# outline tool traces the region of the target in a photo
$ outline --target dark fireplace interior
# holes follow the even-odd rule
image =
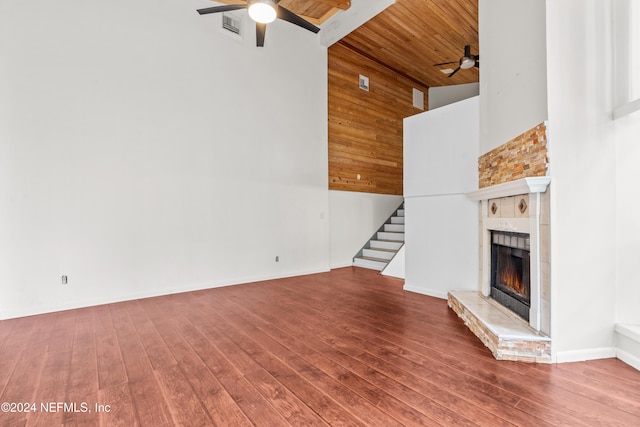
[[[497,231],[491,231],[491,297],[523,318],[529,321],[530,295],[530,240],[528,234]]]

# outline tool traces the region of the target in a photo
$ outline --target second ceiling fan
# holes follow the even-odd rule
[[[461,69],[468,69],[474,67],[479,68],[479,55],[475,55],[471,54],[470,44],[464,47],[464,55],[457,61],[434,64],[434,66],[439,66],[452,64],[459,63],[458,67],[449,74],[448,77],[451,77],[455,74]]]
[[[266,32],[266,25],[278,18],[296,25],[314,33],[318,33],[321,29],[278,4],[280,0],[247,0],[246,4],[216,6],[197,10],[200,15],[224,12],[242,9],[248,9],[249,16],[256,22],[256,45],[263,48]]]

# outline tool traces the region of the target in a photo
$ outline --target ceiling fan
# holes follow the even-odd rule
[[[201,15],[224,12],[242,9],[248,9],[249,16],[256,22],[256,45],[263,48],[266,31],[266,25],[278,18],[299,26],[314,33],[318,33],[321,29],[278,4],[280,0],[247,0],[246,4],[217,6],[196,10]]]
[[[457,61],[449,62],[434,64],[434,66],[439,66],[452,64],[459,63],[458,67],[452,72],[447,77],[451,77],[455,74],[461,69],[468,69],[474,67],[479,68],[479,55],[471,55],[470,45],[466,45],[464,48],[464,55]]]

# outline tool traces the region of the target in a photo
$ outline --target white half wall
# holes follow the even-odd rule
[[[413,197],[405,199],[405,282],[404,289],[411,291],[445,299],[450,290],[479,290],[479,216],[477,203],[460,194]]]
[[[547,119],[546,45],[545,22],[545,1],[537,0],[479,0],[479,35],[481,60],[480,77],[480,154],[484,154],[503,144]]]
[[[329,194],[330,218],[330,236],[331,268],[338,268],[353,265],[353,258],[390,215],[396,210],[403,200],[402,196],[331,190]]]
[[[115,1],[49,2],[0,2],[0,214],[0,319],[141,297],[327,270],[330,264],[327,175],[327,49],[320,46],[318,36],[280,20],[269,25],[264,48],[256,48],[253,25],[244,14],[245,40],[239,40],[220,33],[220,15],[199,16],[195,10],[208,5],[201,1]],[[68,285],[61,285],[61,275],[68,275]]]
[[[405,250],[405,246],[402,246],[397,252],[392,259],[388,264],[381,272],[382,275],[387,276],[403,279],[405,278],[405,267],[406,263]]]
[[[405,118],[403,130],[404,146],[404,187],[405,197],[457,194],[461,194],[478,189],[478,139],[479,97],[476,96],[453,104]]]
[[[449,290],[479,290],[479,217],[478,204],[466,197],[465,193],[476,190],[478,185],[477,163],[479,140],[479,103],[478,96],[404,119],[404,153],[405,225],[405,289],[445,299]]]
[[[470,83],[466,84],[452,85],[447,86],[429,87],[428,92],[428,104],[429,102],[428,110],[433,110],[437,108],[479,95],[479,83]]]

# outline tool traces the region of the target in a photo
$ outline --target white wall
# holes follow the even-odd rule
[[[547,2],[549,153],[551,159],[552,257],[552,337],[558,361],[566,361],[613,356],[617,272],[616,251],[617,218],[616,211],[616,140],[614,124],[611,119],[613,90],[612,83],[611,2],[591,0],[551,1]]]
[[[253,26],[247,27],[247,39],[239,41],[219,33],[219,15],[199,16],[195,10],[211,3],[196,0],[83,2],[37,0],[30,2],[0,2],[0,269],[0,318],[138,297],[288,275],[328,270],[330,264],[327,176],[326,49],[319,45],[318,36],[282,21],[269,24],[264,49],[256,48]],[[60,275],[69,275],[69,285],[61,286]]]
[[[481,63],[480,74],[480,154],[484,154],[503,144],[547,119],[546,74],[545,1],[537,0],[479,0],[479,32]],[[581,55],[587,55],[587,51],[582,51]]]
[[[479,83],[469,83],[467,84],[451,85],[447,86],[429,87],[428,92],[428,110],[431,110],[479,95]]]
[[[467,198],[464,193],[477,189],[478,183],[477,166],[478,144],[479,98],[475,97],[404,119],[404,160],[405,222],[405,289],[445,299],[449,290],[478,290],[479,248],[479,220],[477,203]]]
[[[614,122],[616,139],[615,143],[616,157],[616,243],[617,251],[616,270],[617,276],[616,299],[616,323],[622,323],[640,325],[640,283],[637,264],[640,257],[640,222],[637,215],[640,210],[640,151],[639,137],[640,133],[640,111]]]
[[[637,213],[640,209],[640,169],[638,165],[640,161],[640,146],[638,142],[640,133],[640,111],[614,121],[616,156],[616,231],[617,259],[616,322],[620,323],[640,325],[640,285],[636,265],[640,255],[640,224]],[[636,0],[615,0],[613,4],[614,40],[614,106],[619,107],[637,98],[640,94],[640,19],[640,3]],[[635,353],[640,357],[640,352]]]
[[[353,265],[353,258],[390,215],[395,211],[404,199],[400,196],[331,190],[329,194],[330,218],[330,236],[331,268],[338,268]]]

